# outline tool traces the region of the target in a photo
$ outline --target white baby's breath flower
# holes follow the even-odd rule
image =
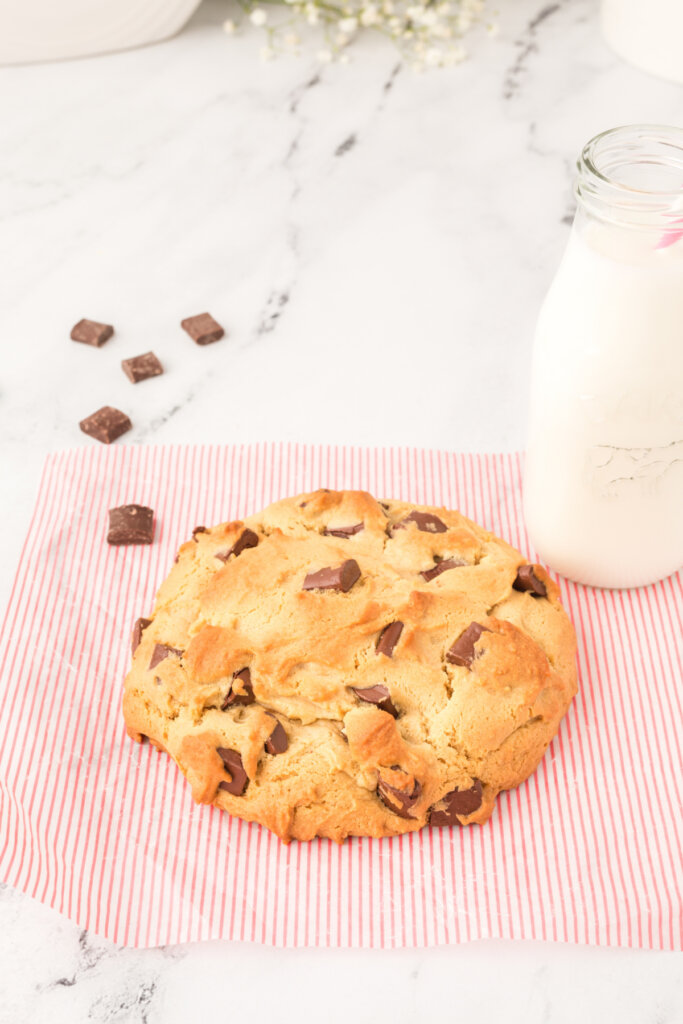
[[[266,62],[272,60],[275,55],[275,52],[272,47],[266,46],[261,48],[260,53],[260,57],[261,61]]]
[[[430,67],[437,67],[441,65],[442,61],[442,53],[438,48],[430,47],[425,54],[425,63]]]
[[[439,3],[436,9],[440,16],[448,16],[451,12],[451,3],[446,0],[446,2]]]
[[[261,27],[265,25],[267,21],[267,12],[261,8],[255,8],[251,13],[249,17],[252,24],[257,27]]]
[[[300,44],[300,38],[295,32],[289,32],[284,35],[283,41],[285,45],[289,48],[295,48]]]
[[[332,52],[328,49],[321,49],[317,54],[317,59],[320,63],[327,64],[331,62],[333,58]]]
[[[498,23],[491,23],[486,25],[486,29],[487,33],[492,37],[498,36],[499,32],[499,27]]]
[[[222,28],[225,33],[231,35],[235,33],[236,29],[236,25],[234,21],[230,19],[228,19],[223,22]]]
[[[307,3],[305,9],[308,24],[313,26],[319,24],[319,9],[312,3]]]
[[[391,32],[395,35],[399,33],[403,27],[404,24],[401,18],[394,16],[389,20],[388,25]]]
[[[340,64],[347,64],[350,62],[350,58],[348,54],[346,53],[342,53],[339,57],[338,59]]]
[[[394,14],[395,10],[395,6],[392,0],[386,0],[382,5],[382,12],[386,15],[390,15]]]
[[[422,12],[422,8],[413,4],[406,9],[406,14],[409,19],[417,22],[421,18]]]
[[[360,15],[360,22],[363,27],[371,27],[377,24],[380,19],[378,10],[376,4],[370,3],[362,11]]]
[[[358,26],[358,20],[354,17],[347,17],[340,20],[338,24],[341,32],[347,35],[353,34],[356,30]]]

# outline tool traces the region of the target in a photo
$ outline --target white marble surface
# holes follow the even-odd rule
[[[642,120],[683,124],[683,90],[622,65],[600,42],[595,0],[499,0],[501,35],[472,37],[469,64],[417,77],[400,65],[390,45],[372,38],[356,49],[353,65],[318,68],[310,59],[258,63],[259,34],[228,40],[218,27],[230,8],[217,0],[205,3],[180,37],[147,50],[73,63],[0,69],[0,94],[6,99],[0,124],[0,293],[0,604],[5,604],[44,454],[57,447],[94,443],[78,432],[77,421],[105,402],[126,409],[135,424],[130,443],[283,439],[424,445],[466,450],[508,450],[523,447],[529,355],[535,313],[563,247],[572,208],[570,173],[579,146],[603,127]],[[203,1014],[239,1020],[413,1021],[444,1020],[666,1024],[683,1020],[683,961],[678,954],[494,942],[424,951],[282,951],[220,943],[138,951],[115,948],[20,894],[0,886],[0,1022],[181,1022]],[[195,348],[176,326],[179,318],[208,308],[225,325],[230,339],[205,349]],[[151,348],[162,358],[168,373],[134,388],[117,368],[120,359]],[[117,335],[102,351],[72,344],[67,331],[82,315],[115,323]]]

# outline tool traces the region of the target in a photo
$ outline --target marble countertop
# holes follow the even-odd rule
[[[219,27],[231,8],[219,0],[208,0],[178,37],[155,47],[92,60],[0,69],[0,91],[10,98],[0,123],[3,298],[0,314],[0,472],[1,476],[0,605],[6,602],[44,455],[55,448],[94,443],[78,432],[78,421],[104,403],[122,407],[134,422],[130,443],[281,439],[365,444],[402,444],[474,451],[519,449],[524,443],[530,349],[535,315],[566,241],[572,211],[571,168],[581,144],[601,129],[637,120],[683,124],[683,90],[630,69],[601,42],[595,0],[500,0],[499,36],[470,36],[471,60],[451,70],[416,75],[402,65],[388,42],[369,38],[355,49],[352,65],[317,66],[309,57],[260,63],[258,32],[228,39]],[[678,954],[506,942],[398,952],[282,950],[218,942],[153,950],[119,949],[6,886],[0,886],[0,1024],[28,1021],[173,1024],[203,1014],[249,1022],[267,1019],[406,1023],[441,1018],[507,1022],[662,1024],[683,1020],[683,961]],[[177,327],[179,319],[206,309],[227,326],[229,339],[205,349],[194,347]],[[118,368],[119,360],[152,348],[166,365],[165,375],[133,389]],[[100,351],[69,343],[68,330],[82,315],[116,324],[116,337]]]

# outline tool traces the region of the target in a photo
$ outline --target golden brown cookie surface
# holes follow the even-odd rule
[[[454,511],[390,501],[380,503],[365,492],[318,491],[277,502],[248,520],[195,531],[160,589],[152,616],[135,624],[133,664],[125,682],[124,715],[132,738],[148,737],[173,757],[191,784],[194,798],[268,827],[285,840],[326,836],[339,841],[349,835],[388,836],[431,826],[483,823],[491,814],[497,793],[518,785],[535,769],[576,691],[575,632],[559,602],[558,589],[540,566],[527,566],[519,552]]]

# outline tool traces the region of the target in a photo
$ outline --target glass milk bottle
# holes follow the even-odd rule
[[[659,126],[629,126],[606,131],[589,142],[580,156],[575,190],[578,207],[567,249],[539,315],[533,357],[530,421],[524,483],[525,516],[530,537],[541,559],[558,572],[578,582],[603,587],[636,587],[665,577],[683,566],[683,129]]]

